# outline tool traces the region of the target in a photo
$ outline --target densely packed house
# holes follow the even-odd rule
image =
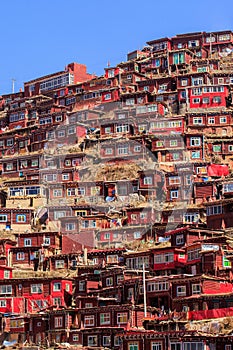
[[[227,31],[190,33],[148,41],[142,49],[128,53],[126,61],[105,68],[102,76],[88,75],[85,64],[69,63],[64,70],[25,82],[23,91],[17,92],[0,96],[0,305],[1,344],[44,347],[72,347],[76,349],[155,350],[231,350],[233,338],[233,230],[233,129],[233,109],[232,98],[233,76],[233,31]]]

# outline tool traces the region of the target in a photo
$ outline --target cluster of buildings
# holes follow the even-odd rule
[[[231,350],[233,337],[233,265],[233,197],[233,106],[232,99],[233,77],[233,31],[190,33],[149,41],[143,49],[128,53],[126,61],[105,68],[102,76],[90,75],[83,64],[73,63],[67,65],[64,70],[26,82],[20,92],[1,95],[0,102],[0,312],[1,342],[42,347],[72,347],[76,349],[155,350]]]

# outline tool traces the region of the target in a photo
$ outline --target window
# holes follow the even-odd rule
[[[232,345],[225,345],[225,350],[232,350]]]
[[[128,313],[117,313],[117,324],[126,324],[128,321]]]
[[[31,162],[31,166],[33,167],[37,167],[39,163],[38,159],[33,159]]]
[[[199,124],[199,125],[203,124],[203,118],[201,117],[194,117],[193,120],[193,124],[195,125]]]
[[[170,140],[170,146],[173,147],[174,147],[178,145],[178,141],[176,140]]]
[[[79,281],[79,291],[85,291],[86,285],[85,281]]]
[[[75,230],[75,223],[66,223],[66,229],[67,231],[71,231]]]
[[[59,130],[57,133],[57,137],[60,138],[67,136],[65,134],[65,130]]]
[[[221,147],[222,149],[221,145],[213,145],[213,152],[221,152]]]
[[[24,169],[28,167],[28,163],[25,159],[24,161],[20,161],[20,169]]]
[[[181,182],[181,180],[179,176],[173,176],[169,177],[169,185],[178,184],[182,183]]]
[[[230,39],[230,34],[220,34],[222,35],[218,35],[218,40],[221,41],[229,41]]]
[[[187,213],[185,214],[184,215],[184,220],[183,218],[184,223],[197,223],[199,219],[199,214],[197,213]]]
[[[178,190],[171,190],[170,195],[170,199],[177,199],[179,197]]]
[[[57,181],[57,174],[47,174],[45,175],[44,176],[44,180],[48,182],[52,182]]]
[[[113,153],[113,149],[111,148],[106,148],[105,150],[105,154],[108,155],[114,154]]]
[[[32,246],[32,240],[27,238],[25,238],[24,241],[24,245],[25,247],[30,246]]]
[[[57,117],[56,115],[55,121],[58,122],[62,121],[62,115],[58,115]]]
[[[221,103],[221,101],[222,101],[220,96],[216,96],[214,97],[213,98],[213,103]]]
[[[41,284],[32,284],[31,287],[31,293],[34,294],[34,293],[39,294],[43,292],[43,285]]]
[[[0,214],[0,222],[7,222],[7,215]]]
[[[59,305],[59,307],[62,303],[62,301],[60,297],[56,297],[54,298],[53,299],[53,304],[55,305]]]
[[[201,292],[201,288],[200,284],[192,284],[192,294],[200,294]]]
[[[152,177],[151,176],[147,176],[143,178],[143,184],[146,185],[152,185],[153,181],[152,182]]]
[[[193,146],[200,146],[201,144],[201,138],[199,137],[191,137],[190,140],[190,145]]]
[[[169,289],[169,284],[170,283],[161,281],[159,282],[149,282],[147,285],[147,291],[150,292],[155,292],[168,291]]]
[[[110,346],[111,344],[111,337],[109,336],[103,336],[103,346]]]
[[[76,127],[72,126],[68,128],[68,135],[75,134],[75,128]]]
[[[201,342],[184,342],[183,345],[183,350],[203,350],[205,349],[205,345]]]
[[[128,146],[122,146],[118,147],[118,152],[119,156],[121,154],[128,154],[129,152]]]
[[[215,117],[209,117],[208,120],[208,124],[215,124]]]
[[[6,307],[6,300],[0,300],[0,307]]]
[[[87,337],[88,341],[88,346],[97,346],[97,336],[95,335],[96,336],[90,335]]]
[[[40,119],[39,124],[42,125],[51,124],[52,122],[52,117],[48,117],[46,118]]]
[[[43,245],[45,246],[49,246],[50,244],[50,237],[44,237],[43,240]]]
[[[200,102],[200,98],[194,98],[193,101],[194,104],[199,104]]]
[[[191,261],[200,259],[200,253],[201,249],[199,248],[195,248],[197,249],[189,250],[188,253],[188,261]]]
[[[164,142],[162,141],[156,141],[156,147],[163,147],[164,146]]]
[[[26,194],[27,196],[34,195],[39,195],[40,193],[40,187],[38,186],[29,186],[31,187],[26,187]]]
[[[162,350],[163,348],[162,349],[162,344],[158,342],[152,342],[151,345],[151,350]]]
[[[53,285],[53,291],[61,291],[61,283],[59,282],[54,282]]]
[[[196,78],[192,78],[192,85],[196,86],[201,85],[203,85],[203,78],[198,78],[200,77]]]
[[[66,173],[64,174],[62,174],[62,180],[65,180],[63,181],[68,180],[69,180],[70,176],[70,174]]]
[[[124,276],[122,275],[117,275],[117,284],[118,284],[123,281],[124,281]]]
[[[174,53],[173,56],[173,64],[181,64],[185,62],[185,58],[184,53],[178,52],[180,53]]]
[[[7,163],[6,166],[6,171],[10,171],[13,170],[13,163]]]
[[[67,196],[75,196],[75,188],[68,188],[67,191]]]
[[[136,145],[135,147],[134,145],[134,152],[140,152],[141,150],[141,146],[140,145]]]
[[[0,294],[12,294],[12,285],[0,285]]]
[[[182,234],[180,235],[176,235],[176,244],[179,245],[184,244],[184,235]]]
[[[55,328],[59,328],[63,326],[63,317],[61,316],[55,316],[54,319],[54,326]]]
[[[66,212],[64,211],[54,211],[54,220],[58,220],[59,218],[64,217],[66,216]]]
[[[182,79],[181,82],[181,86],[187,86],[188,84],[188,79]]]
[[[85,303],[85,308],[92,308],[93,307],[93,303]]]
[[[94,326],[95,322],[94,321],[94,315],[85,315],[84,318],[84,327],[87,327]]]
[[[62,197],[62,189],[54,189],[53,192],[53,196],[56,197]]]
[[[220,117],[220,123],[226,123],[227,122],[227,118],[225,117]]]
[[[100,325],[106,325],[108,324],[109,326],[110,322],[110,313],[100,313]]]
[[[6,145],[9,146],[13,146],[14,141],[12,137],[11,139],[7,139],[7,141]]]
[[[55,263],[55,267],[56,269],[63,268],[64,268],[64,260],[56,260]]]
[[[228,145],[228,150],[229,152],[233,152],[233,145]]]
[[[177,286],[177,296],[186,296],[186,286]]]
[[[201,151],[197,150],[199,151],[192,151],[191,154],[191,159],[200,159],[201,157]]]
[[[104,129],[105,134],[108,134],[112,132],[110,131],[112,131],[110,126],[106,127]]]
[[[71,159],[66,159],[65,162],[65,166],[71,166]]]
[[[131,99],[126,99],[126,105],[134,105],[135,103],[135,102],[134,98],[129,98]]]
[[[121,337],[119,336],[114,336],[114,346],[120,346],[121,344]]]
[[[78,195],[84,196],[85,194],[85,187],[78,187]]]
[[[208,216],[213,215],[217,215],[222,214],[222,205],[213,205],[215,206],[207,207],[206,211],[206,215]]]
[[[174,253],[173,253],[167,252],[169,253],[159,254],[154,255],[154,264],[161,264],[165,263],[174,262]]]
[[[4,273],[4,277],[5,279],[9,279],[10,277],[10,271],[9,270],[5,270]]]
[[[187,97],[186,92],[187,91],[181,91],[180,93],[180,97],[181,99],[185,99]]]
[[[73,341],[75,342],[79,341],[79,335],[78,334],[74,334],[72,338]]]
[[[121,125],[117,125],[116,128],[116,133],[124,133],[129,131],[129,125],[128,124],[125,124]]]
[[[209,104],[210,103],[210,99],[208,97],[204,97],[202,100],[202,103],[205,104]]]
[[[132,342],[128,343],[128,350],[139,350],[139,343],[137,342]]]
[[[106,286],[112,286],[113,284],[113,277],[110,277],[106,278]]]
[[[137,239],[141,238],[141,232],[134,232],[134,239]]]
[[[202,88],[193,88],[192,91],[192,95],[197,96],[202,94]]]
[[[25,253],[23,252],[18,252],[16,256],[16,258],[18,261],[23,260],[21,261],[25,260]]]

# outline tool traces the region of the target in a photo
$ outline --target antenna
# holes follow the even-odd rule
[[[12,93],[14,93],[14,91],[16,79],[12,78]]]

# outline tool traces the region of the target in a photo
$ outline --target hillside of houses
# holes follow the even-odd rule
[[[135,350],[232,350],[233,332],[233,106],[232,98],[233,80],[233,31],[227,31],[189,33],[148,41],[142,49],[128,53],[125,61],[103,69],[104,75],[98,76],[88,74],[85,64],[69,63],[64,70],[25,82],[22,91],[0,95],[0,345],[25,349],[53,348]]]

